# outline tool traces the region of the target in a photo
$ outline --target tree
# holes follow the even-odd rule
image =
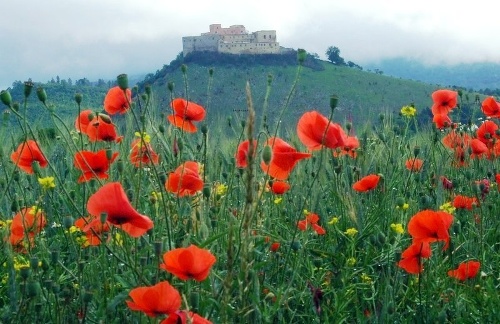
[[[340,55],[340,49],[337,47],[331,46],[327,48],[326,55],[329,61],[336,65],[346,65],[345,62],[345,61]]]

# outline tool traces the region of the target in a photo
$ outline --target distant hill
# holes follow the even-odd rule
[[[403,58],[396,58],[392,59],[388,59],[375,63],[366,64],[364,68],[373,70],[377,69],[384,72],[383,74],[401,78],[420,81],[432,84],[439,84],[447,87],[454,86],[462,87],[476,91],[481,90],[489,95],[488,90],[500,89],[500,64],[490,63],[481,63],[450,65],[435,65],[431,66],[425,65],[417,61]]]
[[[208,53],[199,53],[185,57],[179,54],[177,58],[154,73],[147,74],[143,80],[137,83],[139,94],[143,93],[145,84],[151,84],[153,91],[152,103],[156,113],[166,122],[165,115],[171,112],[170,104],[171,97],[184,97],[207,107],[207,123],[219,123],[229,118],[235,121],[246,118],[247,108],[245,89],[246,81],[250,82],[253,100],[257,115],[257,122],[261,122],[268,81],[271,80],[267,112],[268,125],[273,129],[280,113],[285,105],[297,75],[297,52],[291,52],[285,55],[239,55]],[[315,109],[326,115],[330,113],[329,102],[331,94],[339,97],[339,103],[334,116],[336,122],[344,123],[349,120],[355,125],[361,126],[370,122],[376,123],[381,112],[391,112],[395,118],[400,118],[398,114],[402,106],[412,104],[417,107],[419,122],[430,125],[431,92],[443,87],[418,81],[403,79],[364,70],[359,67],[338,66],[308,55],[288,104],[286,111],[281,120],[284,125],[293,128],[304,111]],[[48,97],[48,102],[62,118],[71,121],[76,117],[77,106],[73,98],[76,93],[83,93],[82,109],[91,108],[100,111],[107,90],[115,85],[114,81],[89,82],[86,78],[70,83],[66,81],[40,83],[35,81],[35,87],[29,99],[28,118],[44,126],[50,117],[38,101],[36,95],[36,87],[45,87]],[[14,100],[23,103],[23,82],[16,81],[10,90]],[[476,95],[462,88],[464,101],[462,108],[471,107]],[[183,63],[188,67],[185,77],[181,70]],[[168,89],[169,82],[175,86],[172,95]],[[214,73],[211,79],[209,75],[210,70]],[[136,84],[135,79],[130,85]]]
[[[149,74],[139,85],[151,84],[154,92],[156,101],[163,112],[170,113],[169,102],[171,98],[166,86],[170,83],[175,84],[174,97],[186,97],[195,102],[208,106],[209,117],[216,118],[245,118],[246,101],[245,92],[245,85],[248,80],[251,85],[254,105],[259,116],[263,106],[268,76],[272,76],[272,82],[268,108],[269,120],[273,122],[284,104],[294,81],[297,68],[296,53],[288,57],[281,57],[274,55],[272,59],[256,55],[244,56],[208,53],[184,58],[180,55],[173,61],[154,74]],[[309,57],[301,73],[293,96],[283,120],[284,124],[293,125],[305,110],[317,109],[325,114],[329,114],[329,97],[334,94],[339,97],[339,106],[335,113],[334,119],[339,122],[352,121],[357,125],[376,120],[381,112],[393,112],[396,117],[403,105],[415,104],[422,120],[428,122],[430,118],[431,93],[440,87],[422,82],[401,79],[346,66],[337,66],[325,61],[317,60]],[[184,78],[179,66],[184,63],[187,67],[187,96],[185,92]],[[213,69],[213,80],[208,93],[209,69]],[[475,97],[464,90],[466,97],[473,101]]]

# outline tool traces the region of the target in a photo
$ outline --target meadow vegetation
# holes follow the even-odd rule
[[[26,81],[19,98],[4,90],[0,94],[4,107],[0,156],[0,249],[0,318],[3,323],[328,323],[430,322],[493,323],[499,318],[500,252],[498,239],[499,221],[500,172],[498,166],[500,105],[493,97],[479,98],[451,89],[408,89],[398,94],[403,98],[395,114],[393,108],[375,114],[362,111],[366,124],[341,114],[352,99],[346,87],[339,97],[330,86],[317,101],[328,103],[318,110],[312,103],[296,101],[311,87],[324,87],[321,75],[304,68],[305,54],[299,50],[298,64],[292,73],[282,72],[290,86],[280,102],[273,101],[275,79],[262,72],[264,88],[247,83],[224,84],[230,69],[193,76],[187,66],[181,66],[182,81],[129,88],[126,75],[119,76],[115,85],[107,90],[103,105],[86,109],[85,94],[75,94],[71,119],[59,116],[58,105],[44,89]],[[241,96],[245,103],[209,122],[218,96]],[[204,82],[206,93],[192,94],[191,81]],[[27,119],[34,112],[49,121],[41,125]],[[428,94],[426,102],[416,101],[412,90]],[[337,78],[358,70],[339,67]],[[373,90],[358,100],[388,94]],[[369,77],[358,82],[371,83]],[[300,82],[307,77],[308,87]],[[419,122],[418,115],[429,117]]]

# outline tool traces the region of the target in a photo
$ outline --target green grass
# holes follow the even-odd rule
[[[274,68],[254,67],[238,71],[222,67],[216,68],[210,90],[207,68],[189,65],[187,75],[188,98],[207,106],[207,133],[183,133],[166,122],[164,114],[169,114],[167,82],[175,82],[174,96],[183,95],[184,84],[181,76],[173,75],[153,85],[153,95],[136,97],[134,108],[122,116],[112,116],[124,138],[120,143],[89,142],[85,135],[75,133],[73,123],[79,109],[75,103],[73,119],[59,119],[39,103],[28,104],[27,110],[47,117],[50,123],[31,125],[23,122],[24,106],[20,107],[15,129],[36,140],[50,163],[37,176],[21,172],[11,161],[10,155],[20,142],[4,124],[0,130],[2,141],[0,189],[1,240],[0,279],[0,314],[2,322],[87,323],[157,323],[166,315],[150,318],[140,312],[130,310],[125,302],[133,288],[169,281],[183,296],[181,309],[190,309],[216,323],[367,323],[496,322],[500,302],[498,295],[500,258],[498,246],[499,191],[494,179],[498,169],[498,159],[466,159],[468,166],[453,167],[453,153],[440,142],[448,131],[436,131],[431,123],[415,126],[415,119],[406,119],[393,112],[413,101],[419,113],[431,103],[432,86],[325,64],[325,70],[317,73],[304,68],[295,80],[297,67]],[[292,186],[278,204],[275,195],[265,189],[269,178],[260,167],[263,140],[276,133],[301,151],[307,151],[295,134],[296,121],[306,111],[316,108],[329,114],[329,96],[334,93],[339,96],[339,107],[333,113],[333,121],[343,122],[347,110],[352,111],[353,127],[361,143],[356,160],[346,156],[334,158],[330,149],[313,152],[312,158],[300,161],[287,180]],[[72,226],[77,218],[88,215],[86,208],[88,198],[107,182],[119,182],[125,189],[133,207],[154,221],[154,229],[139,238],[132,238],[116,226],[109,234],[110,239],[95,247],[81,247],[81,233]],[[432,244],[433,255],[424,264],[424,272],[413,276],[397,266],[402,253],[412,242],[406,226],[414,214],[425,209],[437,210],[452,199],[454,193],[480,198],[481,203],[472,210],[456,210],[450,231],[451,247],[443,252],[441,243]],[[207,279],[201,282],[181,280],[160,268],[163,253],[190,243],[209,250],[218,258]],[[24,252],[15,250],[8,241],[10,233],[8,222],[21,207],[40,206],[47,216],[47,225]],[[73,155],[82,148],[93,151],[104,148],[119,152],[119,160],[111,165],[108,179],[79,184],[75,182],[81,174],[73,165]],[[203,163],[204,190],[191,197],[180,198],[165,190],[165,180],[185,160]],[[151,144],[161,158],[160,165],[134,168],[128,158],[135,131],[146,131],[151,137]],[[247,171],[235,168],[234,156],[238,144],[248,137],[248,125],[254,125],[253,138],[260,139],[254,163]],[[446,272],[460,263],[472,259],[481,261],[480,275],[463,282],[449,277]],[[269,72],[274,76],[269,97],[268,115],[278,117],[282,111],[288,122],[277,129],[272,122],[267,129],[259,127]],[[327,234],[319,236],[311,230],[299,231],[296,223],[304,218],[304,209],[318,214]],[[352,189],[352,183],[368,174],[381,174],[382,180],[374,191],[359,193]],[[418,157],[425,161],[422,171],[414,174],[405,169],[404,162],[414,155],[415,146],[420,147]],[[255,120],[249,119],[245,83],[251,74],[251,90],[256,112]],[[48,176],[55,177],[56,188],[43,190],[36,179]],[[490,178],[491,188],[483,200],[475,181]],[[452,194],[440,185],[440,175],[453,179],[454,187]],[[53,128],[55,133],[43,140],[38,135],[38,128]],[[406,232],[400,235],[391,229],[391,224],[401,224]],[[314,299],[321,290],[321,312],[316,311]],[[284,104],[295,81],[297,85],[288,107]],[[273,242],[282,244],[276,253],[269,250]],[[228,189],[219,195],[216,190],[221,183]],[[356,86],[362,86],[367,91],[353,92]],[[175,155],[174,141],[182,144]],[[350,236],[347,229],[357,229],[357,234]],[[407,209],[397,208],[402,202],[409,204]],[[29,271],[16,268],[23,263]],[[473,114],[481,114],[476,104]],[[463,127],[463,133],[475,132]]]

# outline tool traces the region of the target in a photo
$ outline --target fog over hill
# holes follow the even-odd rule
[[[500,89],[500,64],[488,62],[452,65],[443,64],[439,65],[426,65],[418,61],[405,58],[395,58],[391,59],[386,59],[376,62],[365,64],[363,68],[373,70],[377,69],[381,71],[386,75],[407,79],[420,81],[432,84],[438,84],[447,87],[456,86],[474,90],[495,89]]]

